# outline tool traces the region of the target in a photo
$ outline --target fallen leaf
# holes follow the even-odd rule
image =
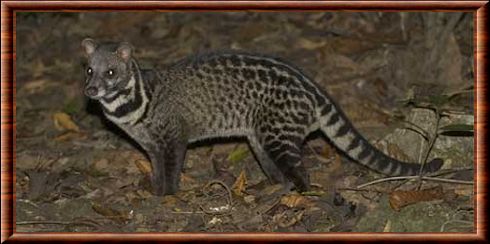
[[[292,194],[284,196],[283,196],[280,201],[281,204],[286,205],[286,206],[291,208],[296,207],[304,207],[310,205],[311,201],[307,198],[304,196],[297,194]]]
[[[130,219],[130,212],[117,210],[106,205],[102,205],[97,203],[93,203],[92,205],[92,209],[99,214],[104,216],[115,221],[119,223],[124,223],[128,220]]]
[[[149,161],[144,159],[136,159],[134,162],[141,173],[146,174],[151,174],[152,170],[152,169],[151,165]]]
[[[391,232],[392,224],[391,220],[388,219],[385,226],[383,230],[383,232]]]
[[[56,128],[60,130],[67,130],[71,131],[80,132],[80,130],[78,126],[76,125],[68,114],[62,112],[58,112],[53,115],[53,117],[54,123]]]
[[[240,161],[244,159],[249,153],[249,151],[247,147],[239,146],[228,155],[227,160],[232,163],[235,163]]]
[[[424,190],[416,191],[395,191],[390,194],[389,202],[391,207],[396,211],[400,211],[402,207],[424,201],[429,201],[443,199],[444,195],[442,187],[441,186],[433,188]]]
[[[54,140],[59,142],[63,141],[67,141],[77,139],[86,139],[87,137],[87,135],[85,133],[79,132],[68,131],[68,132],[62,134],[54,138]]]
[[[246,175],[244,170],[242,170],[239,176],[236,180],[232,187],[234,193],[239,196],[243,196],[243,193],[245,190],[247,183]]]
[[[316,42],[309,39],[304,38],[300,38],[297,43],[299,47],[300,47],[307,50],[312,50],[317,49],[321,47],[326,45],[326,41],[324,40]]]

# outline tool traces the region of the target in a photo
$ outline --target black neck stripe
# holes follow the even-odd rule
[[[121,96],[128,96],[130,93],[132,89],[133,88],[126,88],[128,89],[124,89],[120,91],[114,96],[109,98],[105,97],[102,98],[104,102],[108,103],[112,103],[113,102]]]
[[[136,110],[142,106],[143,100],[141,92],[142,87],[140,87],[141,75],[139,70],[137,66],[133,60],[131,64],[132,66],[132,76],[133,76],[135,80],[135,84],[133,88],[127,88],[130,89],[134,89],[134,98],[129,100],[125,103],[116,108],[114,111],[110,111],[104,106],[102,106],[105,113],[113,117],[119,118],[123,117],[132,112]]]

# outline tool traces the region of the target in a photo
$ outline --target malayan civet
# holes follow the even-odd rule
[[[85,95],[99,101],[106,117],[121,128],[143,148],[149,157],[153,169],[151,179],[154,193],[158,195],[172,194],[177,191],[188,143],[208,138],[223,137],[240,137],[247,138],[250,146],[268,179],[273,183],[293,183],[299,191],[309,190],[309,177],[301,161],[303,144],[307,134],[320,129],[333,145],[351,159],[374,170],[387,175],[414,175],[419,173],[422,164],[402,162],[383,153],[370,144],[353,126],[342,111],[328,94],[296,67],[281,60],[265,56],[234,52],[208,53],[185,58],[162,70],[141,69],[133,55],[133,47],[128,43],[99,43],[88,37],[81,42],[88,60],[86,70]],[[440,159],[434,159],[423,166],[422,174],[437,171],[444,162]]]

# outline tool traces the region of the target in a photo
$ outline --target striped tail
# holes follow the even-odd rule
[[[330,140],[332,144],[345,153],[349,157],[355,161],[381,173],[392,176],[415,175],[419,175],[421,164],[413,163],[402,162],[387,155],[382,152],[369,143],[352,125],[341,110],[331,101],[327,101],[318,112],[320,129]],[[444,160],[437,158],[427,163],[426,163],[422,171],[423,174],[438,171],[442,166]]]

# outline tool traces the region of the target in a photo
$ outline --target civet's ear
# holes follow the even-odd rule
[[[117,50],[117,53],[119,57],[123,59],[123,60],[127,62],[131,57],[133,49],[132,45],[126,42],[121,42]]]
[[[93,39],[89,38],[85,38],[81,43],[81,45],[84,49],[87,56],[92,54],[95,50],[97,48],[97,44]]]

